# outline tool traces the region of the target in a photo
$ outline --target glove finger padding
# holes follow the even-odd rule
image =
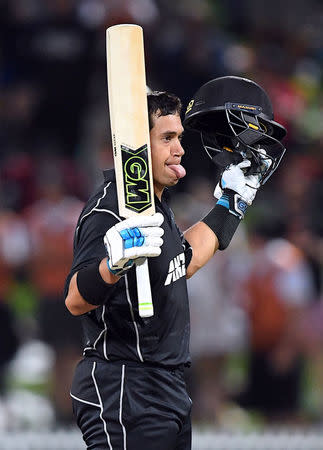
[[[223,192],[223,191],[220,186],[220,183],[218,183],[215,188],[214,191],[213,196],[217,199],[218,199],[222,196]]]
[[[237,167],[241,169],[247,168],[251,166],[251,161],[246,159],[242,161],[235,166],[230,165],[232,166],[229,167]]]
[[[260,175],[250,175],[246,177],[246,186],[252,189],[257,190],[260,186]]]
[[[155,214],[151,216],[147,216],[139,215],[133,216],[116,224],[115,227],[118,231],[129,228],[153,227],[160,227],[162,224],[164,220],[164,216],[160,213],[155,213]]]
[[[223,189],[229,189],[233,190],[237,192],[242,189],[240,188],[245,185],[245,177],[242,169],[248,167],[251,161],[245,160],[237,165],[232,165],[227,169],[223,173],[220,180],[220,187]]]
[[[218,184],[216,186],[213,194],[216,199],[219,199],[222,195],[224,189],[230,189],[236,192],[239,188],[239,184],[241,185],[245,183],[245,177],[242,169],[250,167],[251,163],[249,160],[244,160],[239,163],[235,165],[231,164],[227,169],[225,169]]]
[[[125,257],[129,259],[135,259],[141,257],[156,257],[160,255],[161,253],[161,248],[158,246],[150,246],[148,247],[135,247],[131,249],[126,249],[124,253],[125,253]]]
[[[162,237],[164,233],[164,230],[160,227],[147,227],[145,228],[139,228],[140,232],[141,232],[142,236],[147,237],[149,236]]]
[[[150,247],[161,247],[163,244],[163,240],[161,237],[157,236],[147,236],[145,239],[144,243],[141,248],[145,249],[146,247],[147,249]],[[147,255],[147,257],[149,256],[151,255]]]
[[[261,163],[260,170],[262,171],[266,171],[270,168],[273,163],[272,159],[271,158],[267,156],[267,153],[265,149],[259,149],[258,152],[260,154],[262,165]]]
[[[228,189],[240,195],[243,200],[250,206],[255,197],[257,190],[260,186],[259,179],[260,181],[260,175],[245,175],[243,169],[250,167],[251,163],[249,160],[245,160],[234,166],[232,165],[227,169],[223,173],[219,185],[219,189],[217,186],[214,194],[220,195],[220,189],[222,189],[222,193]]]
[[[108,266],[112,273],[123,275],[134,263],[136,258],[160,256],[161,250],[160,248],[163,243],[161,236],[164,234],[164,230],[160,227],[164,220],[162,213],[157,213],[152,216],[134,216],[118,223],[107,231],[104,238],[104,242],[108,255]]]
[[[125,257],[130,259],[134,259],[138,257],[150,257],[159,256],[160,252],[160,248],[163,244],[163,239],[162,239],[158,237],[147,237],[145,240],[144,244],[142,246],[127,248],[124,251],[124,255]]]

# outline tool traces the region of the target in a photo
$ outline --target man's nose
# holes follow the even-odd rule
[[[174,142],[174,146],[173,151],[174,156],[182,157],[183,156],[185,152],[180,140],[176,140],[176,142]]]

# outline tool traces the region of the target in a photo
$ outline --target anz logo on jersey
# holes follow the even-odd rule
[[[171,260],[169,266],[168,274],[165,281],[164,285],[166,286],[173,282],[177,281],[180,278],[186,275],[185,258],[185,257],[184,253],[181,253]]]

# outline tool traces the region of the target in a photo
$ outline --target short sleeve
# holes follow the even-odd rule
[[[185,240],[184,233],[178,228],[177,224],[175,224],[181,239],[182,245],[184,251],[185,259],[185,264],[186,270],[189,265],[191,261],[193,254],[193,250],[191,246],[186,239]]]
[[[186,239],[183,236],[182,244],[184,249],[185,259],[185,265],[186,269],[187,269],[191,261],[193,255],[193,251],[192,248]]]

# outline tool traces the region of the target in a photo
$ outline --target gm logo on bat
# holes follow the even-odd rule
[[[127,208],[139,213],[142,212],[150,207],[152,203],[152,194],[149,188],[148,156],[147,143],[137,149],[132,149],[124,145],[121,145],[122,162],[124,173],[124,181],[125,203]]]

